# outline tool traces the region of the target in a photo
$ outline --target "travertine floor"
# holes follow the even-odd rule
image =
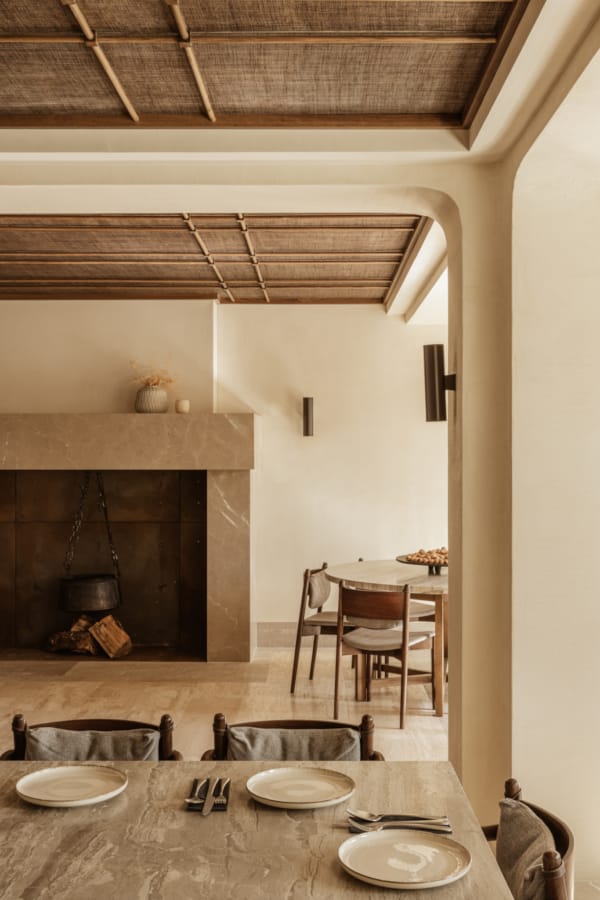
[[[14,712],[22,712],[30,723],[88,716],[111,716],[157,722],[163,712],[169,712],[175,720],[175,746],[188,759],[197,759],[212,743],[211,725],[214,713],[222,711],[230,722],[269,718],[332,718],[333,678],[333,650],[324,647],[319,652],[316,677],[311,683],[307,677],[309,664],[308,650],[303,651],[295,694],[290,695],[291,651],[286,649],[262,649],[251,663],[221,663],[96,660],[64,657],[25,660],[0,658],[0,710],[1,720],[0,747],[5,750],[10,744],[10,722]],[[389,759],[447,759],[447,719],[432,716],[430,695],[422,684],[409,687],[409,714],[404,731],[398,729],[399,687],[397,678],[376,683],[371,703],[356,703],[353,698],[353,676],[348,658],[343,663],[343,684],[341,692],[340,720],[357,722],[365,711],[373,715],[376,725],[376,747]]]

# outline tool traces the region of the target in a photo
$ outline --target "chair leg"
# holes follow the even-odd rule
[[[296,681],[299,662],[300,649],[301,645],[301,635],[300,630],[297,635],[294,653],[291,681],[290,692],[294,694]]]
[[[366,670],[365,679],[366,685],[366,700],[369,701],[371,700],[371,691],[372,669],[372,658],[370,654],[366,654],[365,666]]]
[[[318,645],[319,637],[320,632],[316,632],[313,639],[313,645],[312,649],[310,670],[309,675],[309,679],[312,680],[314,676]]]
[[[340,662],[341,650],[340,641],[338,638],[336,645],[336,649],[334,691],[334,705],[333,718],[337,720],[338,718],[338,705],[339,684]]]

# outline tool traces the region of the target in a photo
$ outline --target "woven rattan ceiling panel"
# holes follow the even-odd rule
[[[264,0],[97,0],[0,0],[0,127],[103,127],[132,125],[152,127],[340,127],[468,127],[484,97],[530,0]]]
[[[432,221],[408,215],[212,215],[183,213],[179,215],[59,216],[0,216],[0,299],[125,298],[217,298],[224,303],[365,303],[388,304],[408,271]]]

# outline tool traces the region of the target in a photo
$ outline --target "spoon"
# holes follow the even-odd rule
[[[419,820],[414,820],[408,821],[404,820],[388,821],[380,823],[368,823],[350,819],[348,824],[350,832],[359,833],[369,833],[391,829],[402,829],[424,831],[446,834],[451,834],[452,830],[449,823],[441,823]]]

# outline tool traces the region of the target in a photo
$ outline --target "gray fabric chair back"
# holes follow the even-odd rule
[[[326,729],[310,728],[295,729],[291,728],[264,728],[249,726],[230,726],[228,730],[227,758],[233,760],[269,760],[273,761],[298,760],[332,761],[349,760],[361,760],[360,737],[358,731],[347,728]]]
[[[308,604],[311,609],[315,609],[324,605],[330,595],[331,583],[326,577],[324,570],[311,575],[309,579],[308,594]]]

